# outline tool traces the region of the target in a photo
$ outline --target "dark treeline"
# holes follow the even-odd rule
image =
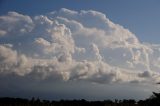
[[[153,91],[153,95],[149,98],[145,100],[141,100],[137,101],[130,99],[132,100],[118,100],[110,101],[112,100],[96,101],[87,101],[83,99],[81,100],[67,100],[53,101],[45,100],[41,100],[37,98],[33,98],[29,100],[29,99],[16,98],[12,98],[6,97],[0,98],[0,106],[160,106],[160,93],[154,93]]]

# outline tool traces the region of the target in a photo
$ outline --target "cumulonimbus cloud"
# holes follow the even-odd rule
[[[112,22],[103,13],[91,10],[87,11],[83,10],[79,12],[62,8],[61,10],[48,13],[44,15],[32,16],[23,15],[16,12],[9,12],[6,15],[0,16],[0,74],[5,74],[6,76],[13,73],[19,76],[24,76],[24,77],[29,75],[40,79],[41,80],[49,78],[68,81],[71,80],[84,80],[99,83],[126,82],[147,82],[158,81],[159,76],[160,62],[160,45],[156,44],[143,43],[139,41],[137,37],[133,33],[119,25]]]

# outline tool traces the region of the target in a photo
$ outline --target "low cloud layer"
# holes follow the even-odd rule
[[[94,83],[126,83],[124,82],[136,83],[140,82],[147,83],[151,83],[159,81],[160,71],[160,44],[155,44],[143,43],[139,41],[137,37],[131,32],[127,29],[123,28],[123,26],[114,23],[108,19],[106,15],[100,12],[95,11],[91,10],[87,11],[83,10],[79,12],[62,8],[58,11],[54,11],[43,15],[34,16],[30,16],[22,14],[15,12],[10,12],[0,17],[0,75],[10,76],[8,75],[13,74],[17,76],[25,77],[29,76],[36,79],[41,80],[49,79],[66,81],[79,80],[88,81]]]

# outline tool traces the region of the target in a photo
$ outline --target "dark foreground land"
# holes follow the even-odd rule
[[[67,100],[53,101],[43,100],[32,98],[31,100],[19,98],[10,98],[8,97],[0,98],[0,106],[160,106],[160,93],[153,93],[153,96],[145,100],[141,100],[137,101],[133,100],[118,100],[110,101],[112,100],[96,101],[87,101],[83,99],[81,100]]]

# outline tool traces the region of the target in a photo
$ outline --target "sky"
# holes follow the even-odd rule
[[[45,99],[53,99],[57,100],[62,99],[82,99],[93,100],[116,99],[144,99],[152,95],[152,91],[157,91],[159,87],[155,83],[160,81],[160,43],[160,32],[159,27],[160,25],[159,0],[133,0],[123,0],[119,1],[113,0],[90,0],[86,1],[82,0],[44,0],[16,0],[12,1],[8,0],[1,0],[0,3],[0,86],[0,96],[19,97],[30,98],[34,96]]]

